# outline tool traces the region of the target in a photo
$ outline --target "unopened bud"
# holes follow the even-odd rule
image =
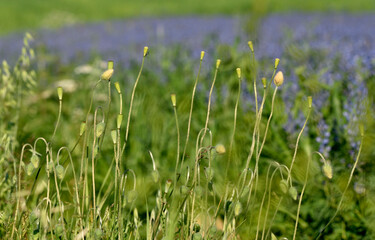
[[[122,122],[123,118],[123,115],[122,114],[118,114],[117,119],[117,128],[120,129],[121,127]]]
[[[276,57],[275,62],[274,68],[277,69],[277,68],[279,64],[280,60],[281,59],[277,58]]]
[[[288,182],[284,179],[282,179],[279,184],[279,187],[281,191],[285,194],[288,192]]]
[[[331,163],[328,161],[324,163],[323,168],[323,172],[325,176],[329,179],[332,179],[333,173]]]
[[[99,138],[102,134],[104,132],[105,124],[103,121],[101,122],[98,124],[97,123],[96,130],[96,137]]]
[[[121,90],[119,82],[115,82],[115,84],[114,84],[116,89],[119,95],[120,93],[121,95]]]
[[[278,72],[277,73],[274,78],[274,84],[278,87],[282,85],[284,80],[284,77],[282,72],[280,71]]]
[[[176,94],[171,94],[171,100],[173,107],[176,107]]]
[[[216,64],[216,69],[218,69],[220,65],[221,61],[220,59],[217,59]]]
[[[62,101],[63,95],[63,88],[62,87],[58,87],[57,90],[59,101]]]
[[[79,134],[81,137],[86,130],[86,123],[87,122],[83,121],[80,126],[80,132]]]
[[[234,207],[234,212],[235,216],[237,216],[241,214],[242,210],[242,204],[240,202],[236,202],[236,203]]]
[[[107,65],[107,69],[113,69],[114,67],[114,63],[111,59],[110,61],[108,61]]]
[[[144,55],[142,56],[146,57],[148,54],[148,46],[145,46],[144,49]]]
[[[102,80],[109,81],[111,78],[113,74],[114,70],[112,69],[108,69],[102,73],[101,78]]]
[[[293,200],[297,200],[297,194],[298,196],[297,189],[294,187],[290,187],[289,190],[289,194],[292,198]]]
[[[359,127],[361,137],[365,136],[364,135],[364,125],[362,124],[360,124]]]
[[[56,173],[57,177],[61,180],[63,179],[65,174],[65,170],[63,166],[61,165],[57,165],[56,168]]]
[[[312,96],[308,96],[308,107],[311,108],[312,106]]]
[[[219,144],[215,146],[215,149],[217,153],[221,155],[225,153],[226,151],[225,147],[223,146],[225,145]]]
[[[114,146],[117,142],[117,130],[112,130],[111,132],[111,136]]]
[[[249,41],[248,44],[249,47],[252,52],[254,52],[253,44],[252,41]]]
[[[200,60],[202,61],[204,57],[205,53],[204,51],[201,51]]]
[[[262,80],[263,87],[266,88],[267,86],[267,80],[264,76],[261,80]]]
[[[32,154],[30,161],[34,167],[34,168],[38,168],[39,166],[39,156],[38,158],[37,154]]]
[[[242,69],[238,68],[236,70],[238,78],[241,78],[241,70]]]

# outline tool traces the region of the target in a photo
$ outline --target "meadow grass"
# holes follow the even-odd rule
[[[305,230],[310,226],[300,217],[304,199],[324,192],[329,199],[320,198],[331,210],[328,219],[322,219],[319,228],[309,230],[310,238],[320,239],[342,211],[351,184],[359,162],[365,130],[360,128],[360,144],[348,177],[344,174],[340,176],[322,153],[315,154],[306,136],[306,128],[314,118],[314,102],[311,96],[306,96],[303,102],[304,120],[296,135],[291,135],[292,145],[285,155],[280,149],[275,132],[281,118],[280,107],[282,103],[277,93],[284,90],[284,74],[278,70],[280,59],[271,64],[272,74],[259,82],[252,42],[248,42],[251,63],[244,61],[245,66],[219,71],[227,66],[217,59],[214,70],[206,89],[200,90],[198,85],[204,53],[200,56],[198,73],[192,86],[192,95],[186,92],[185,85],[180,82],[171,95],[162,89],[146,91],[157,86],[150,82],[142,86],[142,82],[153,76],[146,69],[149,49],[145,46],[140,65],[136,72],[128,72],[126,76],[132,80],[132,87],[124,88],[124,82],[112,82],[119,71],[111,60],[105,69],[88,76],[88,81],[83,81],[82,93],[64,94],[64,87],[58,87],[51,100],[52,123],[44,137],[34,136],[25,145],[17,146],[17,126],[23,125],[16,121],[22,113],[22,100],[35,85],[30,68],[31,50],[26,44],[19,61],[13,69],[3,64],[1,80],[7,90],[2,92],[2,123],[14,121],[13,128],[7,129],[10,124],[1,124],[2,145],[1,154],[2,184],[7,187],[0,197],[11,196],[10,204],[1,204],[1,236],[13,239],[33,238],[90,239],[250,239],[298,239],[306,236]],[[213,107],[221,103],[214,94],[223,79],[233,80],[233,95],[226,96],[231,99],[224,111]],[[252,110],[244,111],[241,87],[246,75],[251,76],[248,81],[249,92],[253,92]],[[269,155],[268,144],[277,155],[288,156],[286,161]],[[343,190],[334,190],[335,184],[344,184]],[[220,74],[228,73],[230,78],[219,78]],[[227,116],[225,122],[215,111]],[[85,108],[80,100],[89,100]],[[308,194],[309,190],[315,190],[318,185],[318,191]],[[337,183],[330,180],[341,177]],[[262,91],[256,86],[261,83]],[[320,183],[328,180],[328,185]],[[32,38],[27,34],[26,41]],[[298,231],[301,226],[304,231]]]
[[[280,13],[294,11],[316,11],[327,12],[334,11],[357,12],[373,12],[375,9],[375,3],[370,0],[366,0],[352,1],[348,0],[334,1],[327,2],[322,0],[308,1],[301,2],[297,0],[287,0],[283,1],[269,0],[265,1],[253,0],[249,1],[243,0],[239,0],[230,2],[223,0],[215,0],[201,1],[197,0],[183,1],[162,0],[158,2],[150,1],[128,1],[125,3],[119,0],[114,0],[109,3],[98,0],[94,0],[89,2],[82,0],[50,1],[36,0],[32,1],[22,0],[16,1],[4,1],[0,10],[0,34],[5,34],[17,30],[33,29],[41,27],[54,28],[75,23],[128,18],[133,17],[160,17],[182,15],[202,15],[225,14],[240,14],[245,15],[250,13],[256,15],[274,12]]]

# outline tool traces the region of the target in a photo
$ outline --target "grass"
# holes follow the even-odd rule
[[[198,60],[183,59],[178,55],[181,50],[169,49],[181,63],[172,70],[167,64],[167,82],[161,82],[152,70],[159,67],[158,60],[148,56],[148,47],[139,56],[139,63],[125,71],[109,61],[106,68],[94,62],[92,73],[73,75],[74,67],[66,67],[66,74],[77,79],[73,91],[63,82],[57,83],[66,86],[49,95],[50,88],[36,88],[32,61],[30,47],[26,47],[15,67],[3,65],[1,80],[8,91],[2,91],[0,174],[1,185],[0,200],[0,236],[6,238],[115,239],[223,239],[269,239],[273,236],[295,239],[318,239],[320,234],[325,239],[335,239],[339,236],[354,239],[371,239],[373,232],[374,191],[371,165],[360,165],[371,163],[373,154],[373,111],[367,112],[368,120],[360,119],[363,126],[354,140],[339,134],[342,126],[331,126],[337,131],[333,143],[340,139],[341,147],[324,154],[314,154],[319,147],[315,140],[318,130],[319,115],[325,111],[316,108],[320,98],[302,97],[296,105],[304,118],[294,133],[283,130],[286,107],[281,95],[287,89],[288,79],[276,70],[285,61],[277,59],[271,64],[258,63],[250,41],[249,52],[243,55],[233,51],[232,62],[216,61],[211,71],[204,68],[204,52]],[[359,182],[362,178],[369,179],[364,186],[366,195],[357,191],[353,182]],[[323,105],[332,112],[340,112],[336,99]],[[351,141],[361,142],[353,156],[347,153]],[[335,86],[332,97],[346,98],[340,89]],[[263,68],[271,72],[261,82],[258,76]],[[350,171],[341,159],[351,162]],[[328,119],[335,119],[335,114],[325,113]],[[364,76],[365,81],[372,82],[373,76]],[[250,98],[240,97],[246,93],[252,93]],[[219,94],[225,87],[229,94]],[[49,76],[54,76],[56,72],[53,67]],[[298,94],[305,94],[309,89],[303,89]],[[246,92],[242,92],[241,84],[245,84]]]
[[[352,1],[348,0],[332,1],[328,2],[323,0],[309,1],[287,0],[283,1],[270,0],[266,1],[252,0],[253,1],[240,0],[234,1],[216,0],[198,1],[200,0],[180,1],[164,0],[156,2],[154,1],[128,1],[114,0],[109,3],[98,0],[89,1],[85,0],[77,0],[79,1],[67,0],[63,1],[59,0],[50,1],[36,0],[32,1],[22,0],[16,1],[3,1],[0,11],[0,34],[5,34],[14,31],[44,27],[50,27],[54,28],[78,22],[94,22],[104,20],[120,19],[136,17],[159,17],[189,15],[205,15],[222,14],[226,15],[231,14],[249,15],[248,14],[262,15],[266,13],[280,13],[294,11],[298,11],[309,12],[313,11],[326,12],[336,11],[355,12],[373,12],[375,9],[375,1],[367,0]]]

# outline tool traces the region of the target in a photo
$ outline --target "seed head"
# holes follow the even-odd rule
[[[274,84],[278,87],[282,85],[284,80],[284,77],[282,72],[280,71],[278,72],[277,73],[274,78]]]
[[[329,179],[332,179],[333,173],[332,167],[330,162],[328,161],[326,161],[323,166],[323,172],[325,176]]]

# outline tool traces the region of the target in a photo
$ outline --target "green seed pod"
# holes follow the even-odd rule
[[[112,130],[111,133],[112,140],[114,145],[118,144],[117,143],[117,130]]]
[[[332,179],[333,175],[332,167],[330,162],[328,161],[324,163],[323,168],[323,172],[325,176],[329,179]]]
[[[26,173],[28,176],[32,175],[33,171],[35,170],[34,166],[30,161],[30,163],[26,165]]]
[[[99,138],[102,134],[104,132],[105,124],[103,121],[101,122],[100,123],[96,125],[96,137]]]
[[[153,170],[151,174],[152,176],[153,181],[156,183],[159,181],[160,176],[157,170]]]
[[[39,158],[37,155],[38,154],[33,153],[35,154],[32,154],[30,161],[32,163],[34,167],[34,168],[38,168],[39,166],[39,161],[40,163]]]
[[[131,203],[136,200],[138,195],[136,191],[137,190],[130,190],[127,195],[126,198],[128,203]]]
[[[297,189],[294,187],[290,187],[289,190],[289,194],[292,198],[293,200],[297,200],[297,194],[298,196]]]
[[[63,166],[59,164],[56,166],[56,173],[57,177],[61,180],[63,179],[65,174],[65,170]]]
[[[279,182],[279,187],[281,191],[285,194],[288,192],[288,184],[287,180],[283,179]]]
[[[86,130],[86,123],[87,122],[83,121],[80,126],[80,134],[79,134],[81,137]]]
[[[242,205],[239,201],[237,202],[236,203],[234,207],[234,212],[235,216],[237,216],[241,214],[242,210]]]
[[[55,227],[55,233],[57,237],[59,237],[63,235],[63,226],[61,224],[57,224]]]
[[[98,228],[96,230],[95,228],[94,237],[96,239],[101,239],[103,234],[102,230]]]
[[[122,114],[118,114],[117,119],[117,128],[120,129],[121,127],[122,122],[123,118],[123,115]]]
[[[58,87],[57,90],[59,101],[62,101],[63,95],[63,88],[62,87]]]
[[[183,185],[180,187],[180,192],[182,195],[186,195],[189,194],[190,190],[187,186]]]

